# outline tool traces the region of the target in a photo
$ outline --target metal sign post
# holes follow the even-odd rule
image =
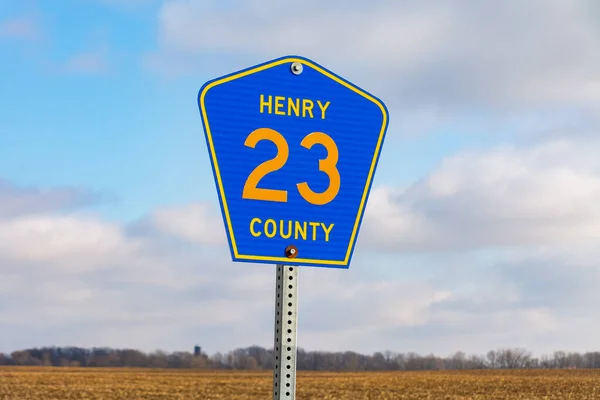
[[[273,388],[273,400],[280,400],[285,399],[290,400],[295,399],[296,382],[297,332],[297,319],[298,267],[277,265],[276,278],[274,345]]]
[[[387,108],[381,100],[311,60],[300,56],[286,56],[211,80],[203,85],[197,97],[232,261],[237,262],[275,264],[277,268],[273,386],[273,399],[294,399],[296,388],[297,283],[299,266],[309,266],[348,269],[351,261],[389,121]]]

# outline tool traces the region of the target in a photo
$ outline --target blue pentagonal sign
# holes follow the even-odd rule
[[[225,227],[233,261],[342,268],[349,267],[389,120],[388,111],[382,101],[311,60],[297,56],[287,56],[209,81],[200,89],[198,101]]]

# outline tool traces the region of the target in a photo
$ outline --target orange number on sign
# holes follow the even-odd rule
[[[327,151],[327,157],[319,161],[319,170],[325,173],[329,178],[330,182],[328,187],[323,193],[316,193],[311,190],[307,182],[297,184],[298,191],[307,202],[317,205],[323,205],[332,201],[337,195],[339,191],[341,182],[339,173],[337,166],[339,155],[338,149],[333,139],[324,133],[320,132],[315,132],[306,136],[301,142],[301,146],[310,149],[313,145],[318,144],[324,146]]]
[[[277,155],[272,159],[265,161],[254,169],[248,177],[243,189],[242,198],[247,199],[278,202],[287,202],[287,190],[263,189],[257,187],[261,179],[269,173],[281,169],[285,164],[289,156],[289,147],[284,137],[278,132],[269,128],[259,128],[251,133],[247,138],[244,144],[249,147],[254,148],[259,141],[268,140],[274,143],[277,148]],[[339,152],[334,140],[326,134],[321,132],[313,132],[302,139],[301,146],[308,149],[317,144],[324,146],[327,151],[327,157],[319,161],[319,171],[324,172],[329,178],[330,182],[328,187],[323,193],[316,193],[310,189],[307,182],[297,184],[298,192],[308,203],[316,205],[324,205],[335,199],[340,189],[341,181],[337,164],[339,157]]]
[[[272,129],[266,128],[259,128],[251,133],[247,138],[244,144],[249,147],[254,148],[259,141],[268,140],[274,143],[277,148],[277,155],[272,159],[265,161],[254,169],[248,177],[243,189],[242,198],[278,202],[287,202],[287,191],[283,190],[267,189],[258,188],[257,186],[262,178],[269,173],[281,169],[285,164],[289,156],[289,147],[284,137],[278,132]]]

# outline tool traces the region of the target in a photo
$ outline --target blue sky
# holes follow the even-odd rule
[[[597,112],[600,99],[600,30],[594,1],[481,2],[473,8],[458,0],[445,3],[379,0],[364,4],[359,1],[286,3],[262,0],[220,2],[215,0],[53,1],[27,0],[0,4],[0,48],[2,52],[0,98],[0,328],[10,327],[9,339],[0,345],[0,352],[35,345],[61,344],[131,346],[171,350],[190,348],[201,334],[208,352],[255,344],[270,346],[271,279],[270,268],[229,262],[218,205],[196,99],[201,85],[209,79],[286,54],[306,55],[382,98],[390,109],[391,121],[359,243],[350,271],[302,271],[306,280],[299,336],[307,348],[452,352],[458,350],[478,352],[504,345],[525,345],[538,352],[593,344],[596,323],[585,318],[600,299],[587,285],[600,279],[593,266],[600,229],[600,167]],[[27,301],[11,288],[27,281],[38,294]],[[570,281],[543,280],[544,275],[561,276],[571,270]],[[556,292],[572,305],[565,309],[554,305]],[[36,314],[34,324],[18,317],[27,311]],[[58,327],[61,334],[46,336],[50,327]],[[458,327],[470,327],[474,336],[463,334]],[[230,282],[231,273],[240,274],[240,282]],[[154,332],[138,342],[137,334]]]
[[[100,211],[109,218],[127,221],[138,218],[158,206],[215,199],[210,182],[211,176],[196,100],[201,83],[213,77],[201,67],[185,76],[165,77],[145,67],[142,55],[156,47],[156,15],[158,3],[143,4],[132,9],[107,6],[101,2],[67,2],[56,3],[30,2],[17,7],[2,10],[2,19],[32,18],[36,37],[4,37],[2,41],[3,52],[13,61],[2,65],[2,75],[10,77],[0,99],[3,112],[2,129],[8,133],[3,140],[0,168],[4,177],[24,185],[84,187],[107,194],[113,201],[100,207]],[[424,175],[444,156],[466,146],[488,146],[502,141],[504,137],[481,135],[452,127],[439,126],[428,128],[417,137],[409,132],[399,132],[389,138],[382,160],[384,165],[377,177],[377,182],[407,184]],[[210,69],[212,73],[224,74],[251,64],[236,63]],[[87,56],[87,62],[73,68],[68,66]],[[259,55],[247,59],[248,63],[264,62]]]
[[[107,193],[118,201],[103,211],[117,218],[126,219],[135,218],[155,205],[192,200],[202,193],[197,184],[187,171],[198,170],[197,155],[202,150],[194,99],[195,88],[177,81],[173,86],[143,69],[139,55],[152,46],[153,38],[152,10],[138,10],[133,14],[99,4],[75,2],[45,3],[35,4],[37,39],[4,38],[3,49],[16,62],[3,64],[3,75],[10,76],[9,91],[3,91],[2,105],[5,115],[2,126],[9,134],[3,147],[1,167],[4,175],[23,184],[46,186],[80,186]],[[70,62],[86,55],[90,57],[88,63],[72,70],[67,67]],[[4,18],[19,18],[28,8],[4,11]],[[156,186],[145,183],[156,181]]]

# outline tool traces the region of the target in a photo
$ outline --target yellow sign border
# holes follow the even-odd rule
[[[308,264],[337,266],[335,265],[347,265],[351,256],[352,249],[358,232],[360,217],[366,204],[368,190],[371,184],[389,119],[388,111],[381,101],[346,81],[304,58],[286,57],[212,81],[204,87],[199,96],[199,104],[202,116],[219,192],[222,202],[227,227],[231,241],[231,246],[235,258],[242,260],[279,262],[283,264],[293,262]],[[239,254],[236,242],[220,172],[219,166],[214,147],[212,136],[204,101],[206,94],[210,89],[222,84],[284,64],[296,62],[310,67],[338,83],[358,94],[377,105],[382,112],[383,118],[379,136],[364,189],[345,257],[343,261],[324,260],[300,258],[290,259],[286,257],[256,256]]]

